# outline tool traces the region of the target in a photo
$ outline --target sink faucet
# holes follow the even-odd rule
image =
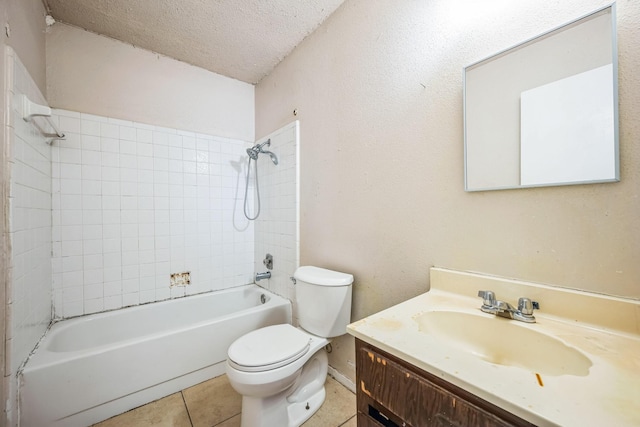
[[[496,300],[494,291],[487,291],[479,290],[477,296],[483,298],[483,303],[480,309],[484,312],[495,315],[528,323],[535,323],[535,318],[533,314],[533,309],[539,309],[539,304],[537,302],[525,297],[519,298],[517,309],[507,302]]]

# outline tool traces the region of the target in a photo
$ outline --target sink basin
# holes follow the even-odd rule
[[[495,364],[518,367],[529,370],[536,374],[552,376],[566,375],[587,376],[592,363],[583,353],[554,337],[535,330],[537,324],[527,325],[515,321],[494,316],[452,311],[428,311],[413,318],[419,324],[419,330],[432,336],[444,344],[473,354],[485,361]]]

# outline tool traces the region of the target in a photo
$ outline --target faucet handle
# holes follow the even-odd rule
[[[518,311],[522,314],[526,316],[530,316],[533,314],[533,310],[535,309],[539,309],[539,303],[528,298],[524,297],[518,299]]]
[[[487,291],[479,290],[477,296],[483,298],[483,305],[486,306],[493,306],[495,303],[495,293],[492,291]]]

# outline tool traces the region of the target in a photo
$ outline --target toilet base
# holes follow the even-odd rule
[[[243,396],[242,403],[241,427],[272,427],[276,426],[289,427],[298,427],[312,416],[322,405],[326,396],[324,385],[327,377],[328,359],[326,351],[321,349],[305,364],[300,375],[292,386],[274,396],[260,397]]]

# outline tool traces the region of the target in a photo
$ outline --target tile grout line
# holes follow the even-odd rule
[[[191,427],[194,427],[193,424],[188,405],[187,405],[183,390],[181,392],[180,390],[181,397],[183,401],[189,420]]]
[[[236,413],[230,417],[223,420],[218,423],[217,423],[210,427],[215,427],[220,425],[242,413]]]
[[[337,426],[339,427],[343,426],[345,425],[354,418],[357,417],[357,414],[355,414],[351,416],[342,423]]]

